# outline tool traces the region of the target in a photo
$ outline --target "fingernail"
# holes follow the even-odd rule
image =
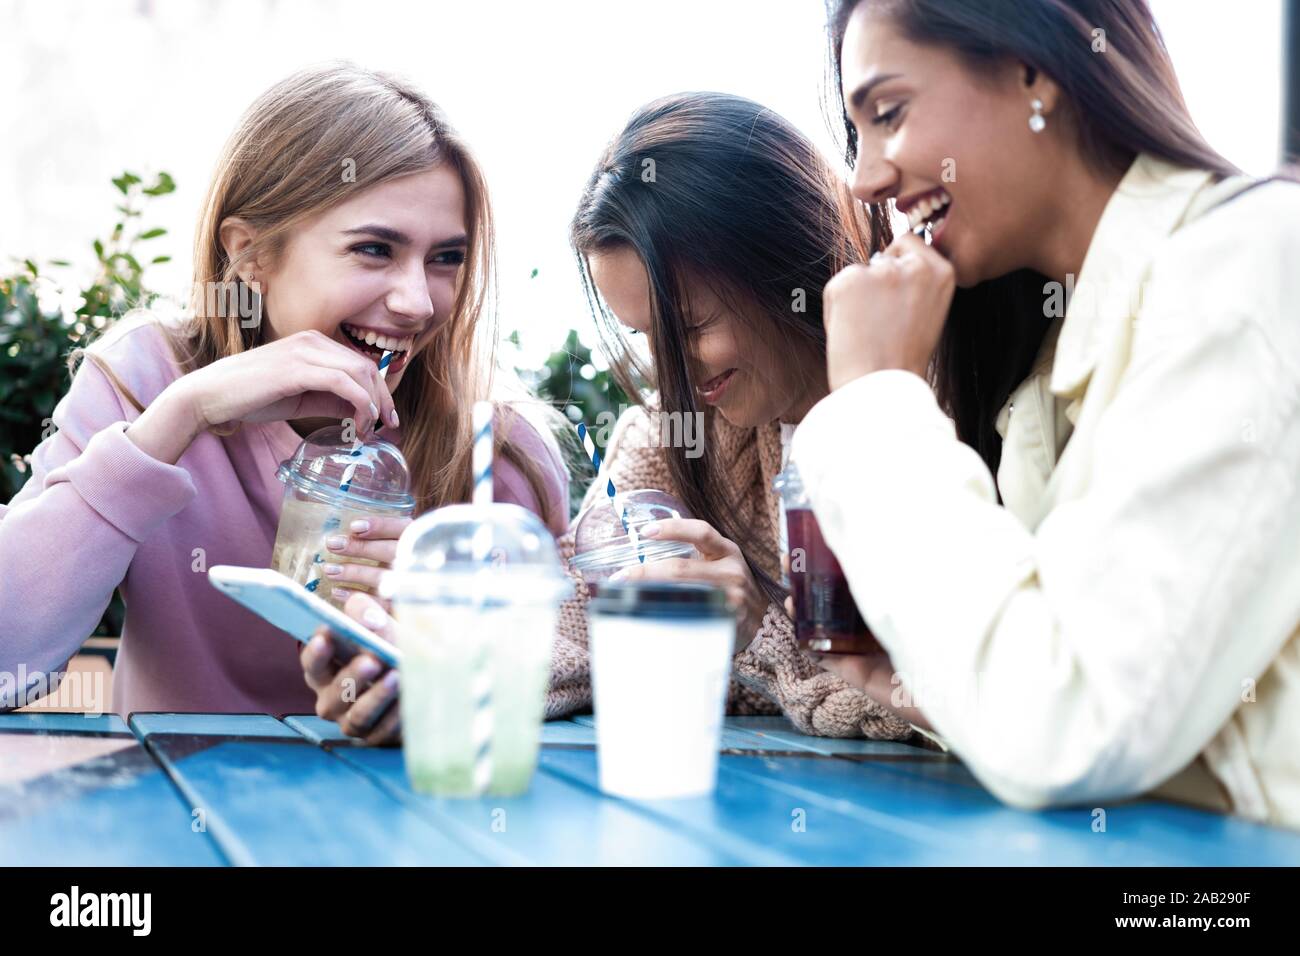
[[[350,526],[350,530],[355,533],[360,534],[367,532],[370,528],[370,524],[369,520],[359,519],[351,522]]]
[[[656,522],[650,522],[638,528],[638,534],[643,537],[653,537],[657,536],[660,530],[660,525]]]
[[[316,635],[311,639],[309,647],[312,653],[318,655],[325,652],[326,648],[326,639],[320,635]]]
[[[326,538],[326,547],[330,550],[340,551],[345,548],[347,542],[345,536],[332,535]]]
[[[389,417],[391,425],[395,428],[400,426],[399,416],[395,408],[391,410]]]
[[[383,628],[388,623],[388,618],[384,611],[380,608],[375,606],[369,606],[363,613],[363,622],[369,627],[373,629]]]
[[[336,576],[342,573],[343,567],[338,564],[327,563],[323,565],[323,572],[328,576]]]
[[[381,667],[380,663],[373,658],[368,656],[364,656],[358,666],[362,678],[367,679],[372,679],[378,675]]]
[[[399,683],[399,671],[395,669],[389,671],[383,679],[384,687],[390,691],[397,691]]]
[[[379,411],[376,405],[371,401],[369,405],[369,410],[370,416],[372,420],[379,420]]]

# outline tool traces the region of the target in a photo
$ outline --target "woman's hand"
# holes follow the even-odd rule
[[[380,422],[398,426],[394,402],[375,362],[316,330],[308,330],[222,359],[175,379],[125,431],[132,441],[150,456],[174,465],[200,434],[212,427],[234,421],[260,422],[315,417],[352,419],[358,435],[365,435]]]
[[[380,422],[396,426],[394,401],[374,362],[318,330],[306,330],[219,360],[181,377],[179,394],[187,401],[198,431],[233,421],[261,422],[315,417],[352,418],[358,434],[365,434]]]
[[[362,738],[368,745],[395,744],[401,740],[398,670],[389,669],[370,654],[361,651],[343,666],[333,659],[337,645],[328,628],[321,626],[302,650],[300,656],[306,683],[317,694],[316,713],[322,718],[335,721],[346,735]],[[364,593],[356,593],[345,603],[344,612],[384,639],[397,644],[396,630],[391,619],[377,601]]]
[[[622,569],[610,578],[612,582],[643,580],[676,581],[695,581],[716,585],[725,589],[728,599],[736,609],[744,645],[754,636],[761,624],[768,605],[768,598],[758,587],[743,557],[739,546],[725,538],[706,522],[698,519],[666,519],[644,525],[639,531],[640,537],[688,542],[699,552],[700,558],[670,558]]]
[[[398,538],[414,519],[408,517],[372,517],[354,520],[348,529],[349,533],[328,536],[325,543],[330,556],[323,569],[324,573],[334,584],[333,597],[340,602],[348,600],[355,592],[349,585],[362,585],[377,590],[380,576],[391,566],[395,556]],[[360,558],[379,562],[383,567],[378,567],[350,562],[347,558]]]
[[[866,374],[885,369],[903,369],[926,377],[930,359],[945,324],[955,288],[955,275],[952,265],[940,253],[909,232],[897,237],[886,251],[874,257],[870,264],[854,264],[841,271],[826,285],[823,294],[823,315],[827,335],[828,377],[832,390]]]

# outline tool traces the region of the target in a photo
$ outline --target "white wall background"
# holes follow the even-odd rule
[[[108,180],[126,167],[141,172],[165,169],[176,177],[179,191],[156,202],[147,222],[170,229],[157,248],[176,257],[150,274],[153,287],[182,289],[187,281],[192,226],[218,149],[246,105],[268,85],[300,66],[338,57],[405,75],[438,99],[480,156],[492,187],[501,247],[502,331],[519,330],[524,348],[519,364],[538,363],[574,327],[595,343],[567,244],[566,227],[578,194],[603,145],[636,106],[659,95],[689,89],[712,89],[748,95],[786,116],[829,150],[832,142],[821,111],[824,69],[823,9],[820,0],[603,0],[408,2],[379,0],[0,0],[0,262],[12,257],[67,258],[89,269],[89,239],[111,229],[116,192]],[[1195,118],[1212,143],[1249,172],[1266,172],[1277,160],[1280,124],[1281,0],[1152,0]]]

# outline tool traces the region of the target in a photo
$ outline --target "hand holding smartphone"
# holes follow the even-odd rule
[[[346,657],[336,653],[342,663],[364,650],[391,668],[400,667],[401,655],[396,646],[377,635],[279,572],[265,568],[253,568],[219,565],[209,569],[209,580],[217,589],[304,644],[310,640],[320,626],[324,625],[332,631],[340,648],[346,648]]]

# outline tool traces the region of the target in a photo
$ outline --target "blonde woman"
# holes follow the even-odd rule
[[[0,670],[29,678],[0,685],[0,706],[14,707],[75,653],[119,587],[128,609],[113,684],[113,711],[311,712],[343,678],[358,681],[357,713],[318,708],[347,722],[344,729],[373,740],[390,739],[397,731],[396,674],[381,675],[372,658],[360,656],[339,673],[323,638],[300,659],[297,644],[211,588],[203,569],[216,564],[268,566],[283,492],[275,468],[315,428],[350,417],[362,432],[379,423],[410,464],[419,511],[467,498],[470,490],[470,404],[491,391],[493,330],[482,321],[492,280],[493,230],[480,169],[439,109],[422,94],[393,78],[344,64],[294,74],[268,91],[248,110],[219,160],[195,237],[193,317],[176,324],[142,312],[120,321],[88,349],[52,419],[57,430],[31,454],[32,477],[0,514]],[[567,523],[567,478],[552,437],[503,405],[498,417],[497,497],[533,509],[557,532]],[[374,520],[340,539],[327,572],[339,583],[374,584],[380,569],[348,562],[350,556],[390,562],[405,520]],[[215,288],[260,295],[260,322],[232,313]],[[398,353],[381,379],[371,332]]]

